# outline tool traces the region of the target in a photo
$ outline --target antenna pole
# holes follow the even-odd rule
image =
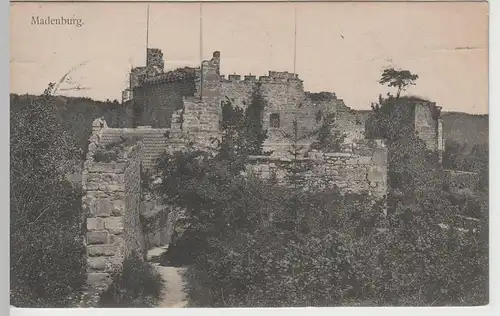
[[[203,15],[202,4],[200,1],[200,64],[203,60],[203,32],[202,28],[203,24]]]
[[[147,22],[146,39],[146,66],[148,62],[148,57],[149,39],[149,10],[150,6],[148,3],[147,10]]]
[[[202,101],[203,97],[203,33],[202,29],[203,23],[203,17],[202,4],[200,1],[200,53],[200,98]]]
[[[296,5],[294,3],[294,55],[293,73],[296,74],[296,49],[297,25],[297,24]]]

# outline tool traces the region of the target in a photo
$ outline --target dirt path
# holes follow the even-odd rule
[[[167,267],[161,266],[157,263],[152,263],[157,269],[162,276],[166,283],[166,289],[164,293],[163,297],[158,307],[161,308],[180,308],[185,307],[187,303],[186,296],[184,289],[184,284],[182,276],[186,268],[171,267]],[[148,260],[150,260],[154,257],[159,255],[165,251],[165,248],[155,248],[148,251]]]
[[[184,285],[182,278],[182,274],[185,270],[185,268],[167,267],[157,266],[158,271],[160,272],[166,282],[166,292],[159,306],[161,308],[169,307],[180,308],[185,307],[187,303],[186,296],[183,289]]]

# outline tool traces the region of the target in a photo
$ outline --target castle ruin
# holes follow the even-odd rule
[[[333,93],[326,92],[314,93],[305,91],[302,80],[295,73],[271,71],[266,76],[244,75],[220,75],[221,52],[214,52],[212,58],[204,61],[196,68],[187,67],[165,72],[162,52],[157,49],[148,49],[146,66],[133,68],[130,73],[129,87],[123,92],[123,105],[108,122],[100,119],[95,121],[83,173],[82,183],[85,194],[83,202],[87,215],[87,225],[88,281],[91,288],[101,288],[107,284],[112,269],[119,267],[125,255],[131,251],[142,248],[145,243],[137,233],[140,208],[140,176],[143,169],[154,173],[157,159],[166,151],[177,151],[192,146],[206,150],[214,149],[212,139],[221,137],[222,103],[228,100],[234,105],[245,109],[257,94],[265,103],[262,122],[269,135],[264,144],[264,151],[273,151],[270,156],[251,156],[249,169],[264,178],[276,173],[280,179],[286,179],[287,165],[291,160],[286,150],[291,142],[284,135],[293,131],[295,121],[299,122],[300,133],[307,135],[319,128],[325,115],[330,113],[334,118],[331,129],[342,133],[345,137],[337,152],[311,151],[308,157],[300,157],[314,166],[304,176],[307,182],[317,185],[340,188],[341,192],[368,193],[375,200],[384,199],[387,193],[387,148],[383,139],[365,139],[366,113],[350,109]],[[424,102],[416,106],[413,118],[415,130],[430,149],[441,153],[444,149],[440,110],[434,103]],[[97,147],[116,143],[125,137],[134,137],[137,141],[120,160],[109,163],[95,161],[93,155]],[[313,139],[305,137],[301,144],[308,147]],[[317,183],[316,179],[324,179],[323,183]]]

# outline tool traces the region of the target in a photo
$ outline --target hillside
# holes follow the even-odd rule
[[[443,132],[446,140],[452,140],[462,144],[466,143],[471,145],[478,144],[488,144],[489,134],[489,117],[487,114],[483,115],[477,115],[459,112],[442,112],[443,122]],[[359,116],[365,122],[372,111],[370,110],[356,110]]]
[[[443,122],[443,132],[446,140],[453,140],[460,143],[477,144],[488,144],[489,138],[489,115],[478,115],[456,112],[442,112]]]
[[[94,119],[103,116],[109,123],[112,112],[122,106],[117,101],[111,102],[106,102],[96,101],[89,98],[81,98],[57,96],[54,101],[60,121],[63,123],[65,130],[74,135],[79,148],[86,150],[87,145],[87,141],[90,135],[92,123]],[[10,94],[10,112],[13,113],[29,105],[31,100],[39,98],[41,96],[29,95],[24,95]]]
[[[65,123],[67,130],[75,136],[82,149],[86,150],[87,140],[91,131],[91,125],[93,120],[98,117],[104,116],[108,123],[113,112],[122,106],[116,101],[112,102],[105,102],[97,101],[87,98],[61,97],[57,97],[55,101],[61,120]],[[444,121],[443,124],[445,139],[453,140],[460,143],[479,144],[488,144],[489,122],[488,115],[478,115],[456,112],[443,112],[442,116]],[[31,95],[19,95],[11,94],[11,112],[18,110],[30,103],[28,101],[38,97]],[[370,115],[370,110],[357,111],[363,121]]]

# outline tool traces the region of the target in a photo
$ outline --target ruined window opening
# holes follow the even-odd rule
[[[273,128],[279,128],[280,126],[280,118],[278,113],[274,113],[270,115],[270,127]]]

